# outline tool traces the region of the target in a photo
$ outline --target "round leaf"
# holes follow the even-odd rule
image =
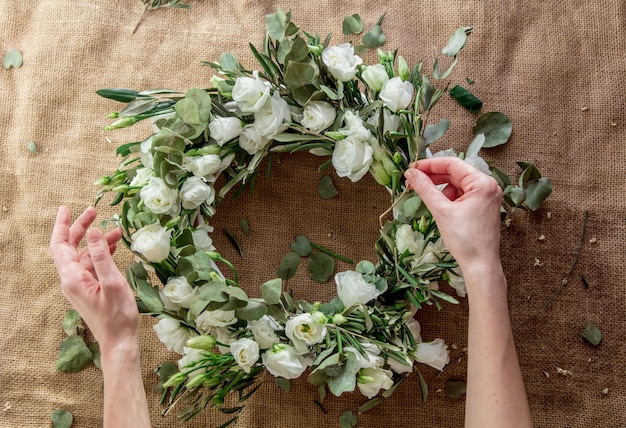
[[[51,412],[51,417],[52,423],[53,428],[70,428],[73,422],[73,415],[68,411],[61,409],[56,409]]]
[[[512,123],[508,116],[499,112],[489,112],[480,116],[473,128],[474,135],[483,134],[485,135],[485,142],[483,146],[486,148],[498,146],[507,142],[512,132]]]
[[[591,345],[596,346],[600,344],[602,337],[602,333],[595,324],[591,322],[587,322],[581,334],[584,339],[588,341]]]
[[[291,247],[294,252],[300,256],[305,257],[309,255],[312,251],[312,247],[311,243],[308,238],[303,235],[298,235],[295,242],[291,244]]]
[[[338,190],[334,185],[330,176],[326,175],[319,180],[318,185],[318,193],[321,198],[325,199],[329,199],[334,197],[338,194]]]
[[[445,389],[446,395],[452,398],[459,398],[466,393],[466,383],[463,381],[458,381],[448,380],[445,384]]]
[[[358,422],[358,419],[356,415],[355,415],[350,411],[345,411],[340,415],[339,422],[341,428],[351,428],[356,426]]]
[[[311,254],[309,261],[308,266],[309,271],[313,280],[320,283],[326,282],[332,275],[334,271],[335,266],[335,262],[334,258],[329,255],[324,253],[320,253],[316,252],[316,253]]]
[[[361,18],[359,14],[355,14],[345,18],[342,25],[343,34],[347,36],[354,34],[360,34],[363,30],[363,23]]]
[[[10,50],[5,54],[3,64],[5,69],[8,69],[12,67],[17,68],[21,67],[23,60],[21,52],[17,50],[13,49],[14,50]]]
[[[276,304],[280,303],[280,298],[282,290],[282,282],[280,278],[275,278],[261,285],[260,287],[263,300],[268,304]]]
[[[69,336],[73,336],[79,334],[79,329],[83,330],[81,326],[82,319],[78,313],[75,309],[69,309],[66,314],[62,322],[62,326],[65,333]]]
[[[382,46],[385,42],[386,38],[382,31],[381,27],[379,25],[375,25],[368,33],[364,35],[363,40],[363,44],[368,48],[376,48]]]
[[[56,367],[59,371],[72,373],[82,371],[92,360],[92,355],[82,338],[79,336],[73,335],[75,336],[70,336],[63,340],[60,347],[59,358],[56,363]]]
[[[281,261],[279,266],[278,273],[277,272],[278,277],[284,280],[288,280],[294,276],[296,272],[301,259],[299,255],[294,252],[289,252]]]

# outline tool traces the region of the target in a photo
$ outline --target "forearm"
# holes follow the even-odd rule
[[[149,413],[141,373],[139,352],[137,343],[132,343],[127,345],[119,346],[113,349],[103,349],[102,362],[104,377],[104,427],[119,428],[137,428],[150,427]]]
[[[506,293],[506,280],[498,261],[483,267],[472,267],[464,270],[470,308],[468,342],[468,371],[466,413],[466,428],[511,427],[532,427],[532,421],[513,339],[509,316]]]

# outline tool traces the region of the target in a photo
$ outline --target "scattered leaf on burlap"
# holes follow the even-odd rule
[[[343,34],[347,36],[354,34],[360,34],[363,30],[363,23],[361,18],[359,14],[355,14],[346,17],[343,22],[342,25]]]
[[[445,384],[445,392],[449,397],[454,398],[460,398],[461,396],[465,395],[466,391],[466,383],[463,381],[458,381],[448,380]]]
[[[344,411],[340,416],[339,420],[340,428],[352,428],[356,426],[358,422],[358,419],[356,415],[355,415],[350,411]]]
[[[449,92],[452,97],[462,106],[466,108],[473,113],[477,113],[481,109],[483,104],[481,100],[479,99],[468,90],[459,85],[455,85]],[[477,135],[477,133],[474,134]]]
[[[376,407],[382,403],[384,399],[381,397],[376,397],[369,400],[362,405],[358,408],[359,413],[364,413]]]
[[[310,241],[306,236],[302,235],[298,235],[295,242],[291,244],[291,247],[294,252],[300,256],[305,257],[311,254],[313,248]]]
[[[278,387],[287,392],[291,392],[291,381],[287,379],[280,377],[276,377],[275,379],[275,383]]]
[[[308,269],[312,279],[317,282],[322,283],[326,282],[332,275],[334,271],[335,265],[335,259],[331,256],[327,254],[319,252],[311,254],[308,265]]]
[[[248,222],[245,218],[242,218],[240,221],[240,226],[245,236],[249,236],[250,230]]]
[[[27,148],[31,154],[35,155],[37,151],[36,143],[34,141],[30,141],[27,146]]]
[[[280,304],[280,298],[282,294],[282,282],[280,278],[276,278],[261,284],[260,288],[263,300],[269,305],[276,304]]]
[[[56,409],[51,412],[52,428],[68,428],[72,426],[73,420],[73,415],[68,411],[60,409]]]
[[[88,348],[90,351],[92,355],[92,359],[95,366],[102,370],[101,359],[101,353],[99,345],[100,344],[96,341],[91,341],[88,346]]]
[[[227,230],[228,229],[223,229],[223,232],[231,243],[235,248],[238,252],[241,257],[243,258],[243,250],[239,242],[234,235]]]
[[[279,266],[278,273],[277,272],[278,277],[284,280],[288,280],[294,276],[297,270],[299,264],[301,260],[300,256],[294,252],[288,252],[281,261]]]
[[[488,148],[497,146],[507,142],[512,132],[512,123],[508,116],[499,112],[489,112],[480,116],[473,128],[474,135],[483,134],[485,135],[485,142],[483,145],[484,148]]]
[[[62,327],[65,333],[69,336],[74,336],[79,334],[79,330],[83,331],[82,330],[82,319],[78,313],[75,309],[70,308],[67,312],[62,322]]]
[[[581,334],[584,339],[588,341],[591,345],[596,346],[600,344],[602,338],[602,334],[598,327],[592,322],[587,322]]]
[[[325,199],[329,199],[335,197],[338,193],[338,191],[334,185],[330,176],[326,175],[319,180],[318,185],[318,193],[321,198]]]
[[[81,336],[74,335],[66,338],[61,342],[59,357],[56,364],[57,371],[68,372],[72,373],[82,371],[92,360],[92,355]]]
[[[23,58],[21,52],[17,50],[13,49],[7,52],[4,56],[3,64],[5,69],[13,68],[17,68],[21,67],[23,62]]]

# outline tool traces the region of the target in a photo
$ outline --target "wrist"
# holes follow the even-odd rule
[[[139,361],[140,357],[138,341],[136,340],[126,340],[128,341],[118,342],[114,344],[101,344],[101,357],[103,370],[107,370],[109,366],[116,368],[122,366],[135,365],[139,365]]]

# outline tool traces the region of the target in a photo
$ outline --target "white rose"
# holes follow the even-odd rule
[[[249,373],[252,366],[256,363],[259,358],[259,346],[255,341],[248,338],[241,338],[230,343],[230,351],[238,365],[247,373]]]
[[[467,295],[467,291],[465,283],[462,272],[460,267],[458,267],[447,271],[448,275],[448,282],[451,287],[455,289],[457,294],[461,297],[465,297]]]
[[[337,285],[337,292],[338,296],[346,308],[359,303],[364,304],[376,298],[380,295],[380,291],[377,290],[374,284],[369,283],[365,281],[360,273],[355,271],[346,271],[344,272],[340,272],[335,275],[335,281]]]
[[[153,169],[153,155],[151,150],[152,144],[152,136],[151,136],[145,140],[140,144],[139,148],[139,152],[140,160],[143,166],[147,168]]]
[[[215,154],[208,154],[210,155],[196,156],[183,156],[182,166],[184,170],[191,172],[198,177],[205,177],[216,173],[221,170],[221,165],[222,161],[219,155]]]
[[[208,126],[211,137],[216,140],[217,144],[221,147],[227,142],[236,138],[240,135],[243,128],[242,122],[239,118],[233,117],[225,117],[215,116],[210,122]]]
[[[409,329],[413,336],[417,344],[423,341],[421,335],[421,327],[418,321],[414,319],[412,319],[406,323],[407,328]]]
[[[347,128],[343,128],[339,131],[348,137],[361,142],[368,142],[374,138],[371,133],[363,124],[362,119],[351,111],[346,111],[344,116],[344,120]]]
[[[369,144],[358,141],[350,137],[336,142],[332,157],[332,163],[339,177],[347,177],[353,182],[360,180],[367,172],[373,161],[373,149]]]
[[[393,358],[387,358],[387,362],[390,367],[392,371],[399,374],[412,372],[413,366],[412,360],[405,356],[402,356],[406,359],[404,363],[400,362]]]
[[[391,371],[380,368],[366,368],[361,370],[357,376],[357,385],[361,393],[368,398],[371,398],[378,394],[381,389],[387,390],[393,386],[392,373]]]
[[[323,340],[326,335],[325,317],[322,317],[323,321],[318,317],[314,318],[311,314],[307,313],[303,314],[300,314],[288,320],[285,326],[285,333],[288,338],[291,339],[295,348],[300,355],[308,352],[308,345],[319,343]]]
[[[449,352],[448,354],[447,346],[442,339],[435,339],[434,341],[427,343],[424,342],[417,344],[417,349],[414,356],[417,361],[431,366],[441,371],[445,365],[450,362]]]
[[[378,127],[380,118],[380,112],[383,111],[383,135],[393,132],[399,132],[401,128],[402,124],[401,118],[399,115],[395,114],[387,109],[382,109],[377,112],[377,114],[373,114],[367,121],[371,125]]]
[[[214,201],[215,195],[215,191],[213,187],[205,183],[201,177],[193,176],[186,179],[180,189],[179,195],[183,208],[188,209],[193,209],[204,203],[210,204]]]
[[[265,315],[259,320],[249,322],[249,327],[254,336],[254,339],[258,344],[261,349],[268,349],[272,347],[272,345],[279,342],[279,338],[274,331],[279,328],[269,316]]]
[[[166,309],[176,311],[182,308],[189,308],[192,301],[196,295],[196,291],[188,282],[184,276],[169,278],[160,295],[161,299]]]
[[[354,78],[356,74],[358,65],[362,64],[362,59],[358,56],[354,55],[354,49],[350,43],[345,43],[338,46],[327,47],[322,53],[322,60],[333,77],[339,81],[346,82]]]
[[[255,125],[246,125],[243,130],[241,136],[240,134],[239,143],[240,147],[247,151],[251,156],[264,149],[270,141],[268,137],[263,135],[257,128]]]
[[[257,70],[253,72],[253,77],[237,77],[232,92],[232,98],[236,103],[238,108],[244,113],[253,113],[262,109],[270,95],[270,86],[259,79]]]
[[[379,95],[380,98],[387,107],[394,112],[401,110],[406,109],[412,100],[414,89],[410,81],[404,81],[399,77],[395,77],[385,82]]]
[[[131,181],[129,185],[132,187],[140,187],[145,186],[153,175],[153,170],[149,168],[137,168],[135,175]]]
[[[287,102],[281,98],[279,92],[275,91],[273,95],[265,105],[266,106],[254,114],[255,126],[258,131],[263,135],[269,138],[287,129],[287,125],[291,120],[291,111]]]
[[[168,350],[172,350],[180,354],[184,354],[184,345],[191,335],[189,331],[181,326],[179,321],[171,318],[162,318],[153,328],[162,343],[166,346]]]
[[[197,226],[196,230],[192,230],[192,238],[194,247],[198,250],[207,251],[214,251],[215,249],[212,239],[209,234],[213,232],[214,228],[206,224],[202,224]]]
[[[399,254],[403,254],[407,249],[410,254],[421,255],[424,245],[424,241],[421,233],[415,232],[409,224],[403,224],[397,228],[395,238],[396,244]]]
[[[389,81],[389,77],[385,68],[382,64],[376,64],[371,66],[367,66],[361,75],[362,78],[370,89],[376,92],[380,92],[385,82]]]
[[[362,348],[366,355],[361,354],[356,348],[349,346],[344,348],[344,352],[351,352],[355,356],[357,365],[357,369],[372,368],[376,368],[381,367],[384,363],[384,359],[380,355],[380,349],[376,345],[366,342],[360,342]]]
[[[139,194],[142,201],[149,210],[156,214],[166,214],[175,217],[180,211],[180,205],[178,201],[178,190],[176,189],[169,188],[161,178],[155,177],[150,177],[148,184],[142,188]]]
[[[162,226],[158,223],[154,223],[138,230],[131,235],[131,250],[141,254],[147,260],[151,262],[159,262],[167,258],[170,252],[170,241],[172,231]]]
[[[330,103],[323,101],[310,101],[304,108],[301,123],[303,126],[312,131],[318,133],[326,129],[332,125],[336,117],[336,110]]]
[[[185,347],[183,349],[184,354],[182,358],[178,360],[177,364],[180,370],[191,368],[189,367],[184,367],[191,363],[207,358],[201,353],[205,351],[193,348]],[[191,379],[196,376],[200,374],[206,373],[206,366],[193,371],[188,374],[188,378]]]
[[[217,347],[221,354],[227,354],[230,350],[229,346],[223,346],[219,344],[229,345],[233,340],[233,336],[231,331],[226,327],[210,327],[209,334],[214,337],[218,343]]]
[[[234,310],[227,311],[217,310],[211,311],[204,311],[195,319],[196,327],[203,333],[210,333],[212,327],[224,327],[236,323],[237,321]]]
[[[274,344],[271,349],[266,352],[262,355],[262,360],[264,365],[273,376],[286,378],[287,379],[293,379],[297,378],[306,370],[307,366],[304,359],[299,356],[295,348],[289,345],[283,344]]]

